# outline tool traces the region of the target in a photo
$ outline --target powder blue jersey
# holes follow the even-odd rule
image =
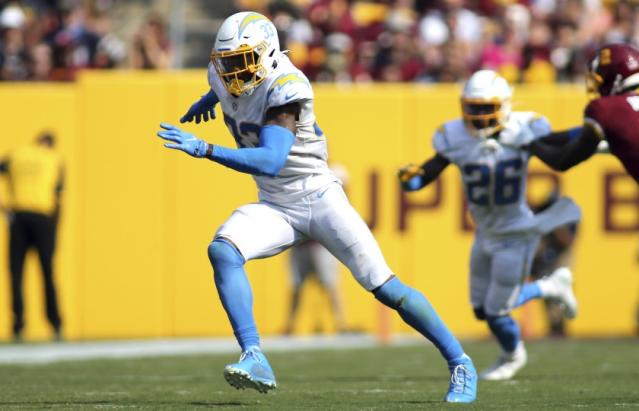
[[[278,65],[268,77],[249,94],[243,94],[238,97],[231,95],[223,85],[213,65],[209,64],[208,77],[210,87],[219,98],[224,116],[224,120],[238,147],[258,147],[260,130],[264,122],[264,118],[268,109],[296,102],[300,104],[301,110],[294,143],[284,166],[277,177],[261,176],[253,176],[258,186],[260,199],[276,203],[295,201],[331,182],[339,181],[327,167],[327,144],[325,136],[317,124],[313,108],[314,94],[311,86],[305,75],[293,65],[285,54],[281,54],[278,59]]]
[[[536,223],[534,216],[527,203],[526,192],[529,155],[527,151],[505,146],[493,139],[481,139],[470,134],[461,118],[446,123],[438,129],[433,138],[435,151],[455,164],[460,170],[469,208],[479,232],[486,235],[501,235],[528,231],[532,229]],[[538,138],[551,132],[547,119],[532,112],[513,112],[509,117],[508,122],[518,122],[522,129],[527,128]]]

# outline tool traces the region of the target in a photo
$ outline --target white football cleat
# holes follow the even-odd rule
[[[521,369],[527,364],[527,354],[523,342],[520,341],[515,350],[511,353],[503,352],[491,366],[480,374],[480,379],[494,381],[506,380],[510,379]]]
[[[565,317],[571,319],[576,317],[578,308],[578,304],[572,288],[572,274],[569,268],[565,267],[562,267],[557,269],[550,275],[541,279],[537,282],[543,297],[548,298],[557,299],[563,305]]]

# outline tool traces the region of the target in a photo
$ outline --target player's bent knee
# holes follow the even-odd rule
[[[474,314],[477,320],[486,320],[487,317],[483,306],[481,307],[479,307],[473,308]]]
[[[220,239],[216,239],[210,243],[208,247],[208,253],[209,259],[215,270],[217,270],[226,266],[242,266],[244,263],[244,259],[236,248],[226,241]]]

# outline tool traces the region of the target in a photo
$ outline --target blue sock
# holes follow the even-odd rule
[[[214,270],[214,278],[219,297],[230,321],[236,338],[243,351],[252,346],[259,346],[260,342],[252,311],[253,298],[252,291],[243,266],[245,262],[243,258],[234,246],[221,239],[216,239],[208,246],[208,255]]]
[[[541,290],[536,282],[532,282],[524,284],[518,296],[517,300],[514,305],[514,307],[518,307],[528,302],[528,301],[542,297]]]
[[[517,346],[520,340],[520,332],[519,327],[513,318],[508,315],[504,316],[487,316],[487,321],[491,331],[498,341],[498,342],[505,352],[513,352]]]
[[[426,298],[420,292],[405,285],[396,277],[393,278],[372,292],[378,300],[387,306],[396,310],[402,319],[434,344],[449,363],[461,360],[464,352],[459,342],[452,334],[437,314]]]

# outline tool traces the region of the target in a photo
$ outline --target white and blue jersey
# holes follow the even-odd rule
[[[529,153],[525,150],[503,146],[495,140],[478,138],[469,133],[463,121],[459,119],[445,123],[433,136],[433,144],[435,151],[459,167],[469,208],[479,232],[488,236],[508,234],[529,231],[536,225],[533,213],[527,203],[526,193]],[[551,129],[547,120],[533,112],[512,112],[508,121],[516,121],[524,128],[528,128],[537,138],[550,133]]]
[[[470,134],[461,119],[446,123],[434,135],[433,144],[436,151],[460,169],[469,208],[477,227],[477,231],[471,252],[470,267],[470,291],[471,303],[475,309],[482,309],[487,315],[499,316],[508,314],[514,305],[525,277],[530,271],[532,260],[539,243],[540,236],[561,225],[576,221],[580,218],[580,210],[574,202],[567,198],[562,198],[546,211],[535,215],[528,206],[526,194],[529,153],[525,150],[504,146],[495,140],[477,138]],[[527,134],[531,133],[537,138],[550,133],[550,126],[546,119],[531,112],[513,112],[507,121],[520,123],[511,126]]]
[[[259,134],[268,109],[296,102],[300,104],[301,109],[294,143],[284,166],[277,177],[253,175],[259,189],[259,199],[276,203],[295,201],[324,186],[329,183],[339,181],[327,166],[327,147],[326,138],[317,124],[313,106],[314,93],[307,77],[293,65],[285,54],[281,54],[276,69],[250,94],[243,94],[238,97],[231,95],[221,82],[213,64],[209,64],[208,77],[210,87],[219,98],[224,116],[224,120],[238,147],[255,147],[259,145]]]

